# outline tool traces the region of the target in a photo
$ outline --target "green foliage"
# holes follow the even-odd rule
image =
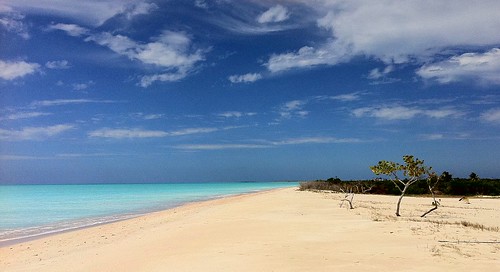
[[[404,176],[408,177],[411,180],[419,179],[421,176],[426,174],[429,175],[431,174],[432,167],[426,167],[423,160],[416,159],[411,154],[403,156],[404,165],[397,163],[389,161],[379,161],[377,165],[369,167],[376,175],[382,175],[391,176],[399,181],[401,181],[398,176],[398,172],[402,172]]]

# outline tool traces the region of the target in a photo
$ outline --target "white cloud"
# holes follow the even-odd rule
[[[449,117],[458,117],[464,114],[454,109],[448,108],[434,110],[424,109],[416,107],[396,106],[384,106],[382,107],[368,107],[358,108],[352,111],[352,114],[356,117],[372,117],[380,119],[389,120],[406,120],[414,118],[417,116],[422,116],[439,119]]]
[[[140,2],[136,2],[138,3],[133,3],[129,6],[127,7],[125,12],[124,12],[126,16],[129,20],[136,16],[141,15],[145,15],[149,14],[153,11],[158,9],[158,7],[156,4],[152,3]]]
[[[57,99],[55,100],[46,100],[34,101],[29,105],[32,107],[41,107],[60,106],[76,104],[97,103],[116,103],[116,101],[108,100],[101,100],[81,99]]]
[[[203,0],[195,0],[194,3],[195,6],[199,8],[206,9],[208,9],[208,4]]]
[[[84,90],[95,84],[93,81],[90,81],[86,83],[78,83],[72,84],[73,90],[79,91]]]
[[[229,81],[230,81],[233,83],[243,83],[254,82],[258,80],[262,79],[262,75],[258,73],[246,73],[248,74],[240,75],[232,75],[228,77]]]
[[[0,117],[0,120],[12,120],[25,119],[34,118],[42,116],[46,116],[51,115],[51,113],[41,112],[20,112],[16,113],[10,114],[4,117]]]
[[[338,100],[343,102],[347,102],[359,100],[360,98],[360,93],[356,92],[352,93],[346,94],[344,94],[333,96],[328,97],[329,99]]]
[[[58,61],[49,61],[45,64],[45,68],[46,67],[50,69],[66,69],[70,68],[69,62],[66,60],[62,60]]]
[[[154,130],[130,129],[114,129],[104,128],[89,132],[88,135],[89,137],[110,138],[116,139],[133,138],[154,138],[170,136],[168,135],[170,134],[164,131]]]
[[[192,42],[190,37],[186,34],[182,32],[164,31],[161,35],[155,38],[154,41],[145,44],[134,41],[127,37],[122,35],[116,35],[106,32],[88,36],[84,41],[92,41],[102,46],[106,46],[117,54],[123,55],[132,60],[136,60],[146,64],[155,66],[163,71],[157,74],[142,76],[140,84],[143,87],[147,87],[156,81],[177,81],[186,77],[194,68],[197,62],[204,60],[204,50],[192,48]]]
[[[179,145],[175,147],[179,149],[194,150],[214,150],[237,149],[252,149],[271,148],[275,148],[280,146],[291,145],[323,144],[331,144],[354,143],[360,143],[365,141],[355,138],[346,138],[324,137],[302,137],[300,138],[292,138],[279,141],[257,141],[261,143],[235,143],[213,144],[195,144]]]
[[[29,34],[27,26],[23,23],[24,15],[23,15],[16,13],[9,13],[11,14],[7,14],[2,17],[0,17],[0,26],[3,26],[7,31],[12,32],[18,35],[24,39],[27,40],[30,38],[30,34]],[[0,12],[1,14],[1,9]]]
[[[203,127],[201,128],[189,128],[173,131],[168,134],[171,136],[181,136],[195,134],[202,134],[214,132],[221,130],[219,128],[211,127]]]
[[[58,135],[74,128],[74,125],[62,124],[58,125],[43,127],[26,127],[19,130],[14,130],[0,129],[0,139],[8,141],[13,141],[36,140],[41,140]]]
[[[169,137],[190,135],[197,134],[203,134],[232,129],[238,128],[240,127],[225,127],[221,128],[211,127],[198,127],[196,128],[188,128],[171,131],[153,130],[147,130],[136,128],[115,129],[109,128],[104,128],[92,131],[88,133],[88,137],[101,138],[112,138],[116,139],[135,138],[156,138]]]
[[[225,112],[218,114],[218,116],[226,118],[240,118],[246,116],[252,116],[257,115],[257,113],[249,112],[230,111],[229,111],[227,112]]]
[[[59,23],[57,24],[52,24],[47,27],[47,30],[51,31],[52,30],[60,30],[65,32],[69,35],[75,37],[77,37],[85,35],[89,33],[90,31],[86,28],[73,24],[67,24]]]
[[[31,74],[35,73],[40,67],[40,65],[36,63],[30,63],[23,61],[19,61],[13,62],[0,60],[0,78],[7,80],[11,80]]]
[[[267,148],[271,147],[270,145],[260,144],[190,144],[186,145],[179,145],[174,148],[180,149],[191,150],[217,150],[236,149],[250,149]]]
[[[500,124],[500,108],[493,108],[495,109],[491,109],[481,114],[481,118],[484,122]]]
[[[273,54],[265,65],[270,72],[280,72],[296,68],[309,68],[322,65],[334,65],[343,61],[348,54],[345,52],[345,48],[339,47],[338,50],[329,50],[326,48],[322,48],[316,49],[309,46],[304,46],[296,52],[277,54]]]
[[[289,101],[285,103],[280,107],[279,114],[282,119],[289,119],[293,117],[302,117],[302,118],[308,115],[310,113],[307,111],[303,110],[304,106],[310,101],[304,100],[292,100],[294,101]]]
[[[141,0],[88,0],[84,1],[76,0],[3,0],[3,4],[10,10],[15,10],[30,14],[53,14],[79,21],[79,22],[93,26],[100,26],[109,19],[117,15],[125,14],[129,19],[136,15],[146,14],[155,9],[156,4],[151,4]]]
[[[441,83],[447,83],[459,81],[467,81],[474,80],[480,83],[489,84],[500,84],[500,48],[494,48],[489,51],[484,53],[466,53],[458,56],[454,56],[447,60],[426,65],[417,70],[418,75],[425,79],[434,79]]]
[[[381,70],[378,68],[371,70],[368,76],[368,79],[379,79],[385,76],[394,70],[394,66],[392,65],[388,65],[382,70]]]
[[[160,119],[164,117],[164,114],[146,114],[148,115],[144,115],[141,117],[145,120],[151,120]]]
[[[429,141],[436,140],[440,140],[444,139],[444,135],[443,134],[435,133],[433,134],[423,134],[419,136],[424,140],[431,140]]]
[[[362,142],[362,141],[356,138],[345,138],[325,137],[305,137],[301,138],[294,138],[283,140],[284,141],[273,142],[273,145],[289,145],[310,144],[319,144],[340,143],[355,143]]]
[[[500,36],[497,31],[500,27],[500,17],[497,12],[500,8],[500,2],[493,0],[478,1],[472,6],[468,0],[426,2],[417,0],[398,1],[386,0],[381,1],[363,0],[356,1],[334,0],[322,1],[300,1],[319,13],[325,15],[317,21],[319,27],[330,31],[330,36],[322,43],[312,46],[306,46],[297,51],[272,55],[266,64],[267,68],[272,72],[278,72],[296,68],[306,68],[321,65],[333,65],[347,61],[356,56],[364,56],[380,60],[389,65],[402,63],[427,61],[453,47],[478,47],[497,46],[500,42]],[[372,76],[378,76],[375,71]]]
[[[270,8],[266,11],[261,14],[257,17],[257,21],[262,24],[267,23],[273,23],[280,22],[284,21],[288,19],[290,15],[287,8],[281,5],[277,5]]]

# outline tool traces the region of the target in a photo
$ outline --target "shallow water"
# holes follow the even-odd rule
[[[89,185],[14,185],[0,186],[0,242],[31,237],[121,220],[154,211],[170,208],[191,202],[238,194],[285,187],[298,186],[293,182],[233,182],[231,183],[180,183],[158,184],[111,184]]]

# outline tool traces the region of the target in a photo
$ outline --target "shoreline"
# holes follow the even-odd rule
[[[189,201],[173,204],[167,208],[159,209],[152,209],[149,211],[143,211],[135,213],[133,212],[129,213],[87,218],[82,218],[77,220],[73,220],[59,223],[77,223],[75,222],[90,220],[90,223],[79,226],[63,228],[58,229],[57,227],[51,230],[44,232],[31,234],[25,235],[27,236],[16,237],[0,240],[0,248],[41,239],[55,235],[86,229],[128,220],[160,212],[164,212],[173,209],[187,205],[226,198],[230,198],[236,196],[253,194],[270,191],[283,189],[289,187],[266,189],[226,195],[217,195],[194,201]],[[42,225],[44,226],[32,227],[30,228],[37,229],[47,227],[51,225]],[[26,229],[19,229],[20,232]],[[99,221],[104,220],[104,223]],[[107,220],[106,218],[112,218]],[[92,222],[93,220],[97,221]]]
[[[28,242],[0,248],[0,271],[67,271],[69,266],[71,271],[256,271],[327,271],[343,269],[358,271],[390,269],[394,271],[490,271],[498,266],[498,255],[500,251],[500,232],[445,223],[463,220],[488,227],[499,227],[499,199],[474,199],[470,205],[465,205],[456,198],[443,199],[443,206],[423,220],[414,220],[429,205],[428,198],[403,198],[401,218],[393,216],[397,196],[355,195],[353,210],[338,207],[344,194],[322,193],[299,191],[294,188],[281,188],[191,203],[171,209],[152,213],[136,218],[50,236]],[[490,241],[495,243],[466,243],[466,241],[478,242]]]

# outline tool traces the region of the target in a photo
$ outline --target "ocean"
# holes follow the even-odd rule
[[[0,185],[0,244],[7,243],[21,239],[28,239],[38,236],[127,219],[143,214],[175,207],[188,203],[239,194],[285,187],[293,187],[299,184],[295,182],[231,182],[227,183],[176,183],[154,184],[110,184],[88,185]]]

